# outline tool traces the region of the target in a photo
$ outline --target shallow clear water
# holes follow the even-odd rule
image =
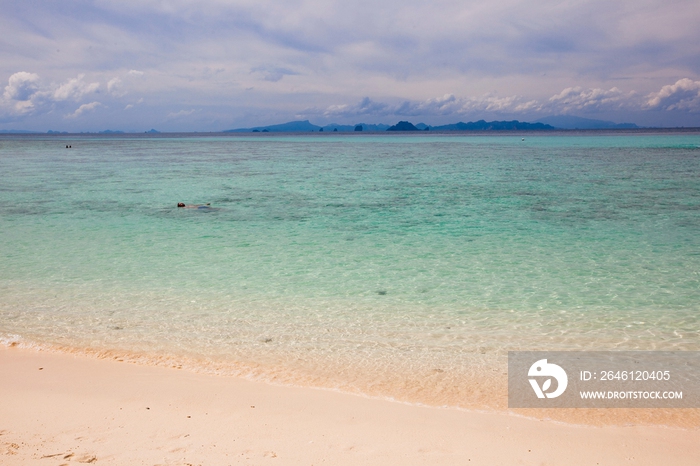
[[[481,396],[475,388],[486,375],[500,376],[508,349],[700,349],[700,134],[613,134],[576,134],[471,136],[436,135],[131,137],[0,136],[0,341],[106,354],[291,383],[329,387],[434,404],[469,405]],[[213,210],[177,209],[176,203],[212,203]]]

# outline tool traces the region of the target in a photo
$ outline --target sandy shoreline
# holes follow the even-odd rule
[[[165,368],[141,366],[72,355],[0,347],[0,463],[10,465],[54,465],[83,463],[123,465],[296,464],[372,465],[477,464],[567,464],[576,465],[661,464],[692,465],[700,458],[700,429],[680,429],[661,427],[586,427],[529,419],[510,415],[413,406],[323,390],[275,386],[229,377],[218,377]]]

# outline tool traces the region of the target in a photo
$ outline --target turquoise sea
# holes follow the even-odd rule
[[[643,349],[700,350],[700,133],[586,133],[467,135],[44,135],[0,136],[0,343],[82,353],[247,377],[280,383],[322,387],[436,405],[464,406],[489,405],[485,381],[503,381],[507,350]],[[177,209],[176,203],[211,204],[211,209]]]

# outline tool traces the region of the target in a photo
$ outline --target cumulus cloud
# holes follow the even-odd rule
[[[700,111],[700,81],[695,81],[685,78],[677,81],[675,84],[663,86],[659,92],[649,94],[646,104],[648,108],[654,109],[677,110],[682,110],[696,112]]]
[[[4,90],[3,97],[6,104],[11,108],[12,112],[21,115],[31,113],[35,108],[37,98],[40,97],[40,79],[37,74],[26,72],[17,72],[10,76],[8,83]]]
[[[402,103],[395,111],[398,115],[405,115],[407,116],[428,114],[437,115],[442,115],[454,113],[459,113],[462,102],[453,95],[451,94],[446,94],[440,98],[428,99],[421,102],[413,102],[407,101]]]
[[[588,114],[621,110],[628,111],[641,111],[645,109],[656,108],[668,110],[700,111],[700,82],[682,78],[674,84],[663,86],[659,92],[649,94],[644,100],[634,91],[625,92],[616,87],[608,89],[575,87],[569,87],[550,97],[542,100],[530,99],[518,95],[502,96],[490,94],[474,97],[460,97],[450,94],[421,101],[405,101],[398,104],[391,104],[374,100],[366,97],[356,104],[336,104],[328,107],[321,113],[326,117],[392,116],[425,118],[451,116],[458,118],[489,114],[495,117],[502,115],[506,117],[521,115],[531,116],[553,114]]]
[[[607,90],[596,88],[594,89],[590,88],[586,89],[577,86],[564,89],[559,93],[549,98],[550,107],[556,109],[560,113],[570,113],[573,111],[580,111],[601,110],[621,107],[631,104],[635,93],[630,93],[626,94],[616,87]]]
[[[543,107],[537,100],[527,100],[519,96],[511,96],[501,97],[489,94],[478,97],[457,97],[452,94],[446,94],[440,97],[432,98],[421,101],[405,101],[395,105],[382,102],[378,102],[366,97],[354,105],[334,105],[327,107],[323,113],[325,117],[385,116],[389,115],[425,117],[438,116],[451,116],[460,117],[478,112],[501,113],[509,113],[536,112]]]
[[[76,118],[85,113],[105,105],[96,101],[84,103],[92,95],[98,92],[102,85],[98,82],[87,82],[83,73],[59,83],[45,83],[38,74],[24,71],[11,74],[0,98],[0,109],[5,116],[12,118],[27,117],[31,115],[47,114],[55,110],[64,110],[73,102],[82,103],[75,111],[63,116],[67,118]],[[122,87],[122,82],[120,78],[114,77],[106,83],[107,91],[112,98],[120,98],[126,94]],[[64,112],[55,112],[60,115]]]
[[[82,97],[95,92],[99,89],[99,83],[85,83],[83,73],[61,84],[44,86],[38,74],[21,71],[11,75],[5,88],[3,95],[4,100],[14,108],[16,113],[21,114],[31,113],[39,106],[50,103],[70,100],[79,101]]]
[[[53,100],[57,101],[74,100],[78,100],[88,94],[96,92],[99,88],[99,83],[95,82],[90,84],[83,82],[84,74],[80,74],[77,78],[70,79],[58,87],[53,94]]]
[[[95,101],[90,103],[84,104],[82,105],[71,114],[67,115],[68,118],[76,118],[82,115],[83,113],[92,111],[103,105],[99,102]]]
[[[38,91],[40,78],[37,74],[25,72],[17,72],[10,77],[4,91],[4,97],[9,100],[25,101],[30,100],[33,95]]]
[[[541,104],[535,100],[527,100],[521,96],[516,95],[512,96],[500,97],[496,95],[487,94],[481,97],[475,98],[466,98],[459,101],[461,105],[460,112],[463,113],[479,111],[503,113],[518,113],[528,111],[536,111],[541,108]]]
[[[392,109],[388,104],[371,100],[369,97],[365,97],[358,103],[354,105],[342,104],[330,105],[323,113],[325,117],[333,117],[337,116],[344,117],[351,117],[367,115],[377,116],[380,115],[386,115],[392,113]]]

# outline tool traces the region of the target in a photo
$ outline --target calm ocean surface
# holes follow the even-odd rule
[[[245,376],[276,382],[332,388],[423,403],[472,406],[483,402],[478,386],[487,378],[502,380],[507,350],[643,349],[700,350],[700,134],[576,134],[468,136],[440,135],[188,136],[184,137],[92,136],[0,136],[0,343],[42,347]],[[211,203],[213,210],[177,209],[176,203]]]

